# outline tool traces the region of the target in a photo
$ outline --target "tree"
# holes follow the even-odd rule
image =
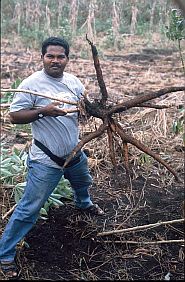
[[[89,116],[93,116],[102,120],[102,123],[99,128],[95,131],[84,137],[78,144],[64,164],[65,167],[69,162],[80,149],[87,143],[91,140],[101,135],[105,132],[107,132],[109,144],[110,156],[112,162],[115,168],[116,162],[114,146],[115,139],[114,138],[115,135],[119,136],[122,140],[124,156],[125,168],[128,175],[130,176],[128,152],[128,143],[132,144],[145,153],[152,157],[164,166],[174,175],[176,180],[179,180],[177,173],[157,154],[151,151],[151,149],[146,146],[138,140],[132,136],[126,133],[122,127],[117,120],[113,116],[114,114],[123,112],[133,107],[151,107],[160,109],[167,107],[165,106],[153,105],[147,102],[151,100],[162,96],[169,93],[180,91],[184,91],[185,87],[174,87],[162,89],[156,92],[152,92],[148,94],[140,95],[137,97],[122,103],[115,105],[111,106],[107,105],[108,93],[104,82],[97,51],[96,46],[86,37],[86,38],[91,47],[97,78],[100,89],[101,95],[100,99],[90,102],[85,95],[82,107],[84,107]]]
[[[72,38],[76,33],[77,25],[78,9],[78,1],[76,0],[72,0],[70,10],[70,23],[72,31]]]

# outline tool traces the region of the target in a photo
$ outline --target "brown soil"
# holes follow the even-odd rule
[[[89,163],[94,182],[91,192],[94,201],[98,203],[105,211],[105,215],[101,217],[91,217],[82,214],[76,210],[72,201],[62,199],[64,203],[63,207],[51,209],[47,220],[39,219],[36,225],[25,238],[26,244],[18,246],[18,253],[17,258],[21,273],[20,279],[25,280],[156,280],[167,280],[166,276],[170,275],[170,280],[184,280],[184,242],[172,243],[168,240],[182,240],[184,236],[183,223],[167,224],[132,232],[124,232],[111,235],[103,236],[102,232],[122,229],[159,222],[175,220],[183,217],[182,202],[184,198],[184,154],[181,134],[175,135],[172,130],[173,121],[180,116],[178,106],[183,104],[183,93],[169,94],[154,102],[174,106],[170,108],[162,110],[135,108],[116,117],[127,131],[131,133],[156,152],[160,154],[177,172],[183,182],[177,183],[172,174],[151,158],[143,159],[144,155],[134,147],[129,145],[129,162],[133,174],[130,180],[126,177],[125,169],[122,160],[122,149],[120,139],[116,148],[118,166],[116,171],[112,166],[107,147],[107,138],[105,134],[85,146],[90,152]],[[108,90],[110,103],[115,103],[150,91],[172,86],[183,86],[184,80],[178,54],[171,48],[143,48],[130,53],[120,52],[115,54],[107,53],[100,60],[105,82]],[[10,47],[6,40],[3,44],[2,71],[2,87],[8,88],[17,77],[24,78],[29,74],[41,67],[39,60],[39,52],[30,53],[21,48],[18,53]],[[98,97],[99,90],[93,65],[92,60],[72,58],[68,66],[68,71],[72,71],[84,82],[91,98]],[[6,141],[8,148],[26,143],[31,138],[18,135],[13,131],[8,118],[8,111],[3,109],[2,120],[2,141]],[[1,196],[4,214],[14,203],[10,189],[4,187]],[[82,136],[95,129],[100,121],[91,118],[88,125],[81,126],[81,132]],[[2,231],[8,219],[8,218],[2,222]]]

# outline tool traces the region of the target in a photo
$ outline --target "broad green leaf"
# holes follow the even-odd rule
[[[25,181],[26,182],[19,183],[14,187],[24,190],[23,186],[24,187],[25,187],[27,182]]]
[[[12,168],[17,172],[21,172],[22,171],[21,167],[19,167],[16,165],[12,165]]]
[[[11,158],[7,158],[3,160],[1,160],[1,166],[4,166],[2,165],[9,163],[7,164],[11,164]]]
[[[14,146],[13,153],[17,156],[21,155],[20,154],[20,150],[15,147]]]
[[[40,214],[44,215],[48,215],[47,211],[43,208],[40,209]]]
[[[17,78],[16,81],[15,81],[12,83],[11,88],[16,89],[20,84],[22,80],[19,78]]]
[[[51,206],[52,202],[53,201],[46,201],[43,208],[47,211],[48,211],[50,206]]]
[[[56,199],[60,199],[61,198],[61,194],[53,193],[52,192],[51,197],[52,197]]]
[[[1,148],[1,154],[9,153],[9,149],[3,148]]]
[[[11,168],[9,169],[10,171],[12,167],[12,163],[7,162],[9,163],[4,163],[2,164],[1,162],[1,168],[7,168],[5,169]]]
[[[13,176],[14,174],[8,170],[3,168],[1,168],[1,175],[3,175],[3,177],[9,176]]]
[[[54,202],[53,201],[52,206],[53,206],[57,208],[59,208],[59,204],[58,204]]]
[[[65,204],[59,200],[52,197],[52,196],[48,197],[54,202],[61,206]]]
[[[21,164],[21,160],[19,156],[15,155],[12,155],[11,157],[12,161],[16,161],[14,162]]]
[[[40,215],[40,218],[44,220],[48,220],[49,219]]]

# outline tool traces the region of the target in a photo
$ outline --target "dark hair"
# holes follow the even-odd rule
[[[65,53],[68,58],[69,54],[69,45],[67,41],[63,38],[57,37],[51,37],[47,38],[47,39],[43,41],[42,46],[42,55],[44,56],[47,51],[47,47],[50,45],[54,45],[54,46],[58,45],[63,47],[65,49]]]

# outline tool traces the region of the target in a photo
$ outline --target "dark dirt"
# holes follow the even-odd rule
[[[122,229],[140,225],[155,223],[161,221],[168,221],[182,217],[182,203],[184,191],[181,186],[161,188],[155,178],[146,179],[143,177],[139,177],[132,182],[133,188],[132,193],[128,188],[117,186],[115,181],[110,178],[105,183],[105,187],[93,187],[92,192],[94,200],[99,203],[106,213],[104,216],[98,218],[84,215],[75,210],[72,202],[66,202],[64,206],[50,211],[48,221],[39,220],[37,224],[25,239],[29,247],[22,250],[19,260],[23,269],[23,277],[29,273],[29,277],[35,279],[68,280],[164,280],[165,275],[169,272],[172,280],[183,280],[184,265],[183,260],[183,244],[172,243],[156,244],[142,244],[148,241],[175,240],[183,238],[183,228],[182,223],[170,224],[140,231],[123,233],[106,236],[97,236],[97,234],[107,230]],[[117,181],[124,181],[120,174],[120,180],[117,176]],[[126,242],[131,241],[138,242],[135,244]]]
[[[75,209],[72,201],[62,199],[64,203],[63,207],[50,209],[47,220],[39,219],[36,225],[25,238],[25,244],[18,245],[17,259],[21,272],[20,280],[89,280],[169,280],[184,280],[184,242],[169,242],[169,240],[184,240],[184,226],[182,222],[161,225],[153,228],[146,228],[140,231],[116,233],[112,235],[103,236],[102,232],[122,229],[183,218],[182,202],[184,198],[184,151],[175,151],[175,146],[182,146],[181,141],[171,131],[171,121],[176,115],[177,110],[173,108],[166,111],[167,135],[163,134],[162,122],[157,124],[156,120],[161,118],[159,114],[150,113],[144,116],[144,110],[140,112],[139,118],[134,118],[138,113],[138,109],[131,109],[129,113],[123,113],[123,119],[119,118],[123,125],[138,137],[143,128],[145,144],[149,145],[152,149],[162,153],[162,157],[177,171],[182,181],[181,183],[176,182],[171,174],[155,161],[142,164],[138,161],[142,155],[129,146],[130,166],[133,172],[132,179],[127,179],[122,160],[122,154],[121,145],[117,146],[118,165],[117,172],[113,169],[106,149],[107,145],[105,135],[87,145],[91,152],[89,160],[90,168],[94,181],[91,192],[94,201],[104,209],[105,215],[101,217],[92,217],[82,214]],[[164,52],[160,49],[148,49],[138,52],[115,54],[107,54],[107,60],[100,60],[111,103],[127,99],[135,95],[166,87],[181,85],[185,82],[180,70],[179,57],[170,49]],[[23,78],[40,67],[39,58],[39,52],[32,54],[20,50],[17,54],[10,48],[8,42],[4,42],[2,65],[2,87],[8,88],[17,77]],[[77,59],[71,60],[68,68],[82,80],[93,95],[98,96],[96,76],[94,72],[92,60]],[[7,148],[19,144],[24,144],[31,138],[20,137],[22,132],[13,131],[9,124],[6,111],[2,119],[2,140],[7,143]],[[6,202],[5,195],[10,195],[11,191],[5,188],[1,197]],[[14,203],[11,197],[11,204],[7,196],[7,205],[11,207]],[[8,219],[1,224],[3,229]],[[87,128],[84,134],[93,129]],[[0,278],[4,279],[0,273]]]

